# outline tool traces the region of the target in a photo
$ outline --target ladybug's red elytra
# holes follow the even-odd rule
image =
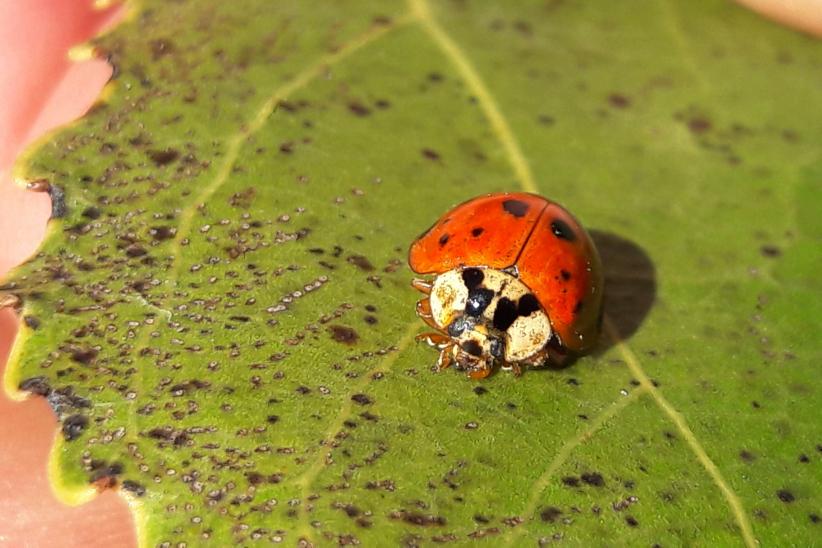
[[[410,246],[409,264],[414,273],[435,276],[431,279],[413,279],[412,286],[428,295],[417,303],[417,315],[437,332],[423,334],[416,337],[441,351],[436,366],[441,370],[453,364],[474,379],[486,378],[497,363],[519,375],[523,366],[539,366],[549,362],[561,362],[568,352],[583,353],[593,348],[600,330],[603,290],[603,278],[598,253],[589,235],[575,218],[559,204],[531,193],[496,193],[477,197],[458,205],[446,213]]]

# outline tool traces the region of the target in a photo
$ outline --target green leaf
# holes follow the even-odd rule
[[[495,546],[564,540],[577,544],[809,545],[819,536],[821,447],[819,362],[822,141],[822,45],[767,23],[726,2],[473,2],[347,3],[145,2],[133,5],[134,16],[97,44],[118,68],[105,102],[29,155],[24,176],[51,182],[56,215],[40,253],[6,280],[3,290],[22,299],[25,324],[5,384],[47,396],[63,424],[53,463],[64,498],[88,497],[91,482],[119,485],[134,503],[143,544],[249,543],[253,540],[406,544],[486,539]],[[431,373],[435,353],[412,340],[425,327],[413,314],[416,299],[404,261],[408,243],[448,207],[475,194],[508,189],[537,191],[564,204],[596,232],[607,275],[606,329],[599,350],[564,369],[530,370],[519,379],[501,372],[478,384],[455,372]]]

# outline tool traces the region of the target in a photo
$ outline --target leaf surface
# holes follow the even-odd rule
[[[62,493],[81,499],[90,487],[119,486],[135,503],[143,543],[357,542],[530,544],[561,539],[588,545],[610,539],[621,544],[810,544],[818,535],[822,452],[819,422],[820,292],[821,120],[822,46],[719,1],[615,3],[394,3],[358,1],[314,7],[253,1],[173,3],[146,0],[133,6],[134,16],[96,45],[118,68],[106,98],[82,120],[51,138],[25,160],[25,177],[50,181],[55,215],[39,255],[15,271],[2,288],[22,299],[25,325],[5,384],[47,396],[62,422],[54,462]],[[599,350],[565,369],[530,371],[518,379],[501,372],[478,384],[454,372],[432,375],[433,353],[412,340],[425,326],[417,319],[404,256],[410,242],[449,206],[482,192],[525,189],[562,202],[593,230],[607,272],[606,327]]]

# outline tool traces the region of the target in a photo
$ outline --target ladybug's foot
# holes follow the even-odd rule
[[[469,377],[474,380],[478,380],[486,378],[492,371],[492,367],[486,367],[488,368],[473,369],[468,372]]]
[[[425,279],[419,278],[414,278],[411,282],[412,287],[423,293],[427,295],[430,294],[431,290],[433,284]]]
[[[436,365],[437,372],[439,372],[450,367],[454,363],[453,350],[453,345],[448,346],[443,348],[440,351]]]
[[[516,363],[512,363],[511,365],[510,363],[510,369],[515,377],[520,377],[522,374],[522,369],[520,365]]]

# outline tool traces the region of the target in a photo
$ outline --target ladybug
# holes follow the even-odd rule
[[[572,215],[560,205],[543,197],[528,193],[494,193],[473,198],[448,211],[410,246],[408,262],[413,272],[423,275],[433,275],[433,279],[415,278],[411,286],[428,295],[416,304],[417,315],[437,332],[421,334],[417,338],[440,350],[437,371],[453,365],[476,380],[488,376],[496,364],[518,376],[523,367],[563,362],[569,353],[584,353],[592,348],[598,337],[602,317],[603,277],[598,253],[589,235]]]

